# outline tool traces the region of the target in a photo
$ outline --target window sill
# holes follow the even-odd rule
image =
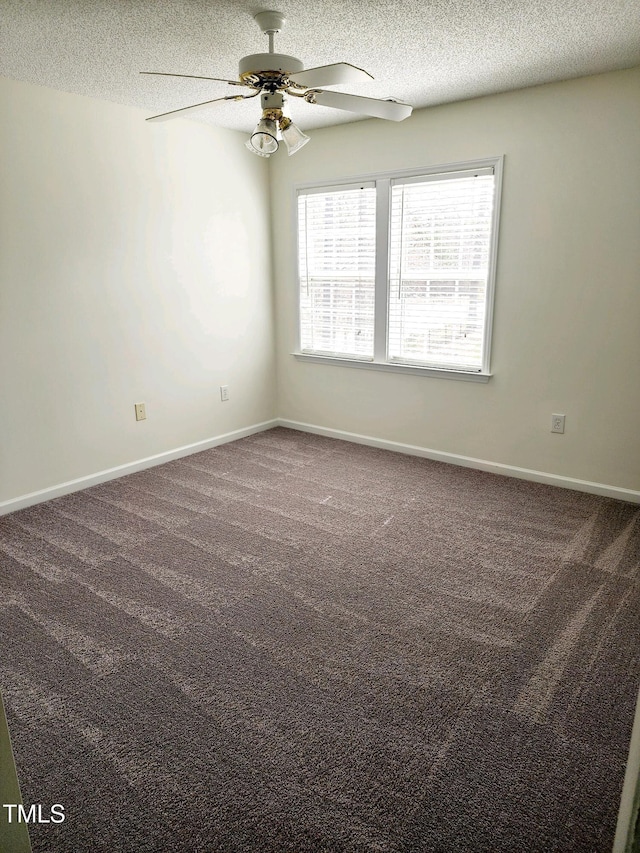
[[[325,356],[307,353],[293,352],[292,354],[298,361],[353,368],[406,374],[484,383],[488,382],[492,374],[488,373],[466,371],[462,370],[434,368],[395,363],[378,362],[348,358]]]

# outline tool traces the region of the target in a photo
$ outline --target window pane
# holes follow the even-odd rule
[[[300,194],[298,202],[301,351],[373,358],[375,255],[375,188],[369,187]]]
[[[494,175],[484,175],[400,184],[392,187],[391,204],[388,355],[390,360],[445,368],[482,370],[486,299],[493,209]]]

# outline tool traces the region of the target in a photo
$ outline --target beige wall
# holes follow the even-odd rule
[[[0,363],[2,368],[0,502],[268,420],[275,415],[274,359],[267,164],[244,150],[242,134],[184,121],[148,126],[141,111],[12,81],[0,79],[0,95],[4,118],[0,126]],[[133,403],[146,402],[148,419],[136,424]],[[220,403],[219,384],[229,384],[230,402]]]
[[[310,132],[311,142],[292,158],[277,157],[270,160],[274,227],[274,268],[277,272],[278,414],[286,419],[632,490],[640,490],[640,74],[639,68],[418,111],[403,124],[370,120]],[[435,165],[505,154],[491,377],[488,385],[296,362],[290,354],[295,347],[294,186],[299,183],[355,176],[371,172]],[[554,435],[549,432],[551,412],[566,413],[566,434]]]

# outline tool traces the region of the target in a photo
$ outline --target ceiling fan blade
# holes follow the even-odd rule
[[[331,91],[316,91],[305,94],[307,102],[329,107],[346,110],[360,114],[395,121],[401,121],[411,115],[413,106],[391,100],[377,99]]]
[[[308,69],[289,75],[289,79],[296,84],[309,88],[316,87],[365,82],[374,78],[369,73],[349,63],[337,63]]]
[[[194,79],[223,82],[237,86],[245,86],[244,82],[224,79],[222,78],[216,78],[193,75],[161,72],[157,72],[141,71],[140,74],[158,76],[167,76]]]
[[[230,95],[221,97],[183,108],[181,108],[147,118],[146,121],[153,122],[165,121],[173,118],[182,116],[199,110],[215,102],[227,100],[233,100],[237,101],[249,99],[261,93],[258,90],[255,94],[246,96],[240,95]]]

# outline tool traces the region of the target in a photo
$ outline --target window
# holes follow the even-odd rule
[[[298,190],[298,232],[300,343],[298,357],[321,358],[356,366],[413,371],[432,371],[471,378],[488,377],[494,268],[496,255],[501,157],[495,159],[426,171],[420,174],[384,175],[363,182],[305,188]]]
[[[299,201],[300,308],[302,344],[305,351],[366,358],[373,358],[376,218],[376,192],[374,184],[366,187],[335,189],[301,195]]]

